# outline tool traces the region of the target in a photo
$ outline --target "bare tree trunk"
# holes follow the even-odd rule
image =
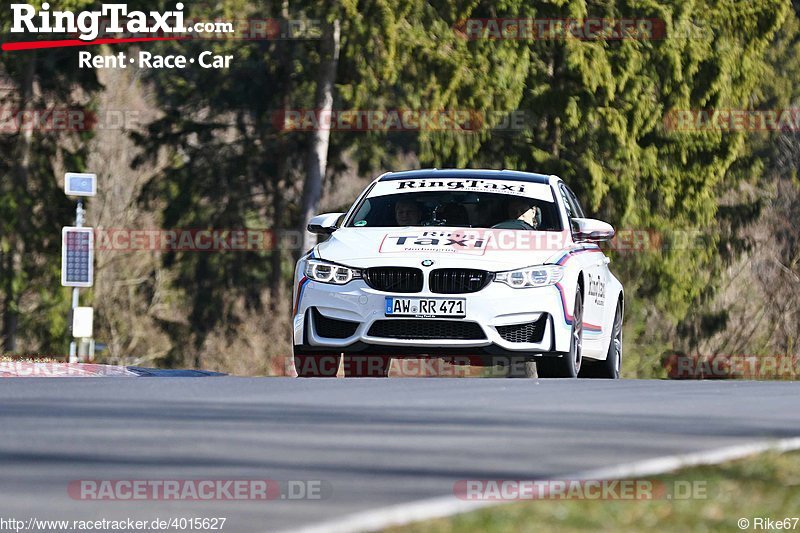
[[[318,127],[313,133],[312,141],[309,148],[307,169],[300,221],[300,230],[305,237],[303,251],[307,250],[313,246],[315,242],[314,236],[306,231],[307,223],[316,213],[319,207],[327,165],[330,136],[330,127]],[[326,26],[323,32],[320,52],[321,58],[317,81],[315,104],[315,110],[322,116],[330,115],[333,105],[333,91],[338,63],[340,44],[340,22],[337,20]]]
[[[19,212],[21,207],[17,207],[18,214],[15,218],[18,224],[14,232],[9,234],[10,246],[7,255],[4,259],[3,272],[4,291],[2,332],[3,348],[5,352],[16,352],[19,315],[18,305],[19,300],[14,281],[18,272],[22,267],[21,263],[24,255],[24,244],[26,237],[31,239],[28,214]],[[30,172],[33,128],[23,128],[19,135],[14,156],[14,165],[12,179],[14,183],[12,189],[15,194],[24,194],[27,189]],[[36,56],[32,55],[26,67],[20,89],[21,99],[20,106],[23,113],[33,107],[34,89],[34,81],[36,65]]]
[[[16,351],[16,335],[18,324],[18,312],[16,308],[16,297],[13,286],[13,282],[15,274],[14,259],[16,251],[11,249],[4,258],[4,265],[2,266],[3,276],[3,290],[4,294],[3,303],[3,326],[2,330],[3,348],[3,353],[12,353]]]
[[[283,297],[283,281],[282,272],[284,253],[283,249],[284,243],[282,229],[291,224],[283,225],[285,220],[282,216],[285,205],[281,183],[290,183],[288,176],[289,170],[287,141],[282,137],[279,141],[281,158],[278,163],[277,174],[273,177],[271,190],[272,194],[273,229],[273,247],[271,251],[271,259],[270,308],[273,313],[280,307],[280,303]],[[288,105],[289,93],[287,93],[285,105]]]
[[[554,159],[558,159],[560,156],[561,132],[561,119],[557,116],[552,116],[549,125],[549,141],[552,155]],[[551,83],[560,83],[555,76],[556,71],[560,70],[560,57],[556,58],[555,55],[558,54],[558,49],[553,51],[554,55],[548,64],[548,74],[551,80]]]
[[[291,221],[287,222],[284,213],[285,206],[284,193],[282,183],[286,186],[292,182],[289,176],[290,170],[290,151],[287,132],[279,132],[277,141],[279,158],[276,175],[272,176],[271,183],[273,222],[273,247],[271,254],[270,310],[274,313],[279,309],[284,293],[283,287],[284,283],[282,272],[284,256],[284,242],[282,230],[291,226]],[[285,114],[291,109],[291,99],[294,87],[294,78],[291,73],[292,56],[290,50],[291,43],[279,42],[280,71],[287,79],[282,106]],[[283,0],[281,7],[281,17],[286,21],[290,20],[289,1]]]

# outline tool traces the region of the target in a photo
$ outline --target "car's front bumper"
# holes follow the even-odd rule
[[[357,280],[341,286],[302,279],[297,288],[293,323],[294,343],[308,349],[318,348],[322,350],[363,351],[365,347],[383,347],[387,353],[423,354],[462,353],[505,353],[534,354],[569,350],[570,327],[565,320],[563,300],[556,285],[537,288],[514,289],[500,282],[493,282],[481,291],[467,294],[437,294],[426,291],[412,294],[387,293],[370,288],[364,281]],[[385,317],[386,296],[401,298],[462,298],[466,300],[466,317],[454,319],[438,318]],[[444,331],[451,325],[463,330],[456,323],[471,323],[469,330],[481,335],[466,335],[471,338],[419,338],[415,336],[415,327],[423,326],[429,337],[434,336],[427,324],[421,324],[417,321],[443,321]],[[353,328],[352,334],[339,338],[322,335],[315,321],[320,318],[349,322]],[[536,342],[519,341],[520,336],[512,333],[530,324],[536,324],[535,334],[531,336]],[[379,329],[392,330],[392,336],[388,337],[375,332]],[[373,329],[378,321],[392,321],[391,325],[384,323]]]

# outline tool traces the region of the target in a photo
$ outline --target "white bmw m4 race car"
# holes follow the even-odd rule
[[[559,177],[515,171],[434,169],[384,173],[372,182],[347,212],[315,216],[307,227],[311,232],[329,237],[298,260],[295,273],[293,319],[294,362],[299,377],[335,377],[343,354],[345,375],[386,377],[392,357],[440,357],[455,364],[486,365],[509,364],[540,377],[585,377],[618,378],[622,353],[623,287],[608,267],[609,260],[596,243],[613,238],[614,229],[604,222],[586,218],[575,195]]]

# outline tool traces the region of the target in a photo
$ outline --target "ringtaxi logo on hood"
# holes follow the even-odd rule
[[[50,11],[50,5],[45,2],[39,10],[28,4],[12,4],[13,24],[10,30],[13,33],[60,33],[79,34],[79,39],[85,41],[96,40],[102,30],[107,33],[160,34],[178,34],[190,31],[184,24],[183,3],[177,3],[174,10],[161,13],[156,11],[145,12],[128,10],[128,6],[124,4],[102,4],[100,10],[78,12],[62,11]]]
[[[379,247],[379,253],[437,252],[442,253],[460,253],[472,255],[484,255],[487,247],[487,239],[478,232],[467,232],[433,231],[427,230],[420,233],[413,232],[409,233],[386,234]]]

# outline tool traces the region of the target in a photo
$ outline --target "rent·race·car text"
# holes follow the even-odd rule
[[[109,69],[120,68],[125,68],[129,65],[145,68],[160,69],[166,68],[171,69],[182,69],[197,63],[203,68],[210,69],[219,69],[230,68],[233,55],[216,55],[211,52],[203,52],[196,58],[188,58],[182,55],[157,55],[147,52],[141,51],[135,56],[129,56],[122,52],[112,55],[94,55],[86,51],[81,51],[78,56],[79,68]]]

